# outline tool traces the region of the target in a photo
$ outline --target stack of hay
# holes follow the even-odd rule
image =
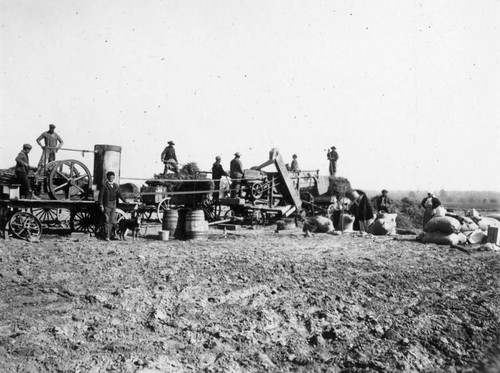
[[[338,177],[330,176],[329,179],[330,183],[328,191],[328,194],[338,196],[343,194],[347,194],[351,193],[352,190],[351,185],[348,179],[342,177]]]

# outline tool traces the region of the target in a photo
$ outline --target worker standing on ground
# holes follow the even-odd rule
[[[120,192],[118,184],[114,183],[115,175],[114,171],[110,171],[106,173],[107,181],[103,185],[100,191],[99,196],[99,203],[101,211],[104,213],[104,226],[105,240],[109,241],[113,230],[116,224],[116,211],[117,201],[119,197],[124,203],[125,201]]]
[[[56,157],[56,153],[62,146],[64,142],[63,140],[55,131],[56,126],[50,123],[48,131],[42,133],[36,140],[38,144],[43,150],[40,160],[38,165],[39,169],[44,167],[49,162],[55,161]],[[44,139],[44,145],[40,142]]]
[[[24,144],[23,149],[18,155],[15,159],[16,163],[15,170],[16,177],[21,186],[20,189],[21,199],[24,195],[26,198],[41,199],[33,193],[29,179],[28,174],[30,170],[36,170],[36,167],[29,166],[29,154],[32,148],[31,144]]]
[[[359,232],[366,232],[366,229],[373,218],[374,217],[370,202],[365,194],[361,192],[354,190],[352,194],[353,199],[348,209],[349,213],[353,215],[355,218],[354,226],[355,225],[359,224]]]
[[[213,195],[215,201],[219,199],[220,187],[220,179],[224,176],[228,176],[228,174],[224,169],[221,163],[221,158],[220,156],[216,156],[216,161],[217,162],[213,163],[212,170],[212,178],[214,181],[214,191]]]
[[[179,168],[175,150],[174,145],[176,144],[172,141],[168,141],[168,145],[164,150],[161,155],[161,160],[164,164],[165,165],[164,172],[164,176],[166,176],[168,170],[172,170],[173,171],[177,174],[179,174]]]
[[[440,200],[434,196],[433,192],[429,191],[426,197],[422,200],[421,205],[425,210],[424,213],[423,223],[423,227],[424,229],[427,223],[430,219],[431,219],[434,214],[434,210],[442,204]]]
[[[235,157],[231,160],[230,165],[230,176],[232,180],[231,189],[231,196],[234,197],[236,196],[241,197],[241,180],[243,176],[243,167],[242,163],[240,159],[242,153],[236,152]]]
[[[290,170],[292,172],[299,173],[300,171],[299,165],[297,159],[297,155],[295,154],[294,153],[292,157],[293,159],[291,163]]]
[[[336,175],[337,167],[337,161],[339,157],[335,146],[332,146],[329,150],[327,154],[327,158],[329,161],[329,172],[331,176],[335,176]]]
[[[388,213],[392,203],[392,201],[388,196],[388,191],[384,189],[383,191],[382,189],[382,195],[378,196],[376,200],[377,211],[379,212],[383,212]]]

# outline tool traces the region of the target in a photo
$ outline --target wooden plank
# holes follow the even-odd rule
[[[230,231],[239,231],[241,230],[241,226],[240,225],[230,224],[220,224],[216,226],[218,227],[216,228],[220,229],[224,229]]]
[[[245,204],[245,200],[242,198],[222,198],[218,200],[221,205],[228,205],[226,206],[235,205],[243,205]]]
[[[288,201],[293,203],[297,209],[301,209],[300,208],[302,204],[299,194],[294,186],[287,169],[285,164],[282,159],[281,155],[278,154],[274,161],[278,172],[281,183],[280,184],[280,191]]]

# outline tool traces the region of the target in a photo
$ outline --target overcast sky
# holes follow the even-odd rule
[[[338,176],[347,177],[356,189],[500,190],[500,1],[399,1],[257,1],[63,0],[0,0],[0,168],[11,167],[23,143],[36,144],[35,139],[53,122],[68,148],[93,150],[95,144],[122,145],[121,176],[150,178],[164,169],[159,157],[168,140],[174,140],[180,163],[197,162],[201,169],[210,169],[216,155],[221,155],[227,168],[235,151],[240,151],[245,169],[265,162],[271,148],[278,147],[286,162],[297,152],[301,169],[319,169],[323,175],[329,173],[325,150],[335,144],[339,153]],[[80,159],[92,168],[93,156],[60,150],[59,159]],[[30,162],[36,164],[42,151],[34,146]]]

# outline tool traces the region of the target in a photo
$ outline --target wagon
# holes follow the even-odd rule
[[[49,163],[35,173],[28,174],[32,188],[39,199],[23,198],[20,194],[20,185],[17,184],[13,168],[6,170],[0,170],[0,231],[5,235],[12,233],[15,237],[29,240],[38,239],[44,228],[53,227],[59,227],[71,229],[71,231],[98,234],[102,216],[98,202],[95,200],[97,183],[104,173],[105,168],[119,167],[119,161],[111,166],[105,163],[113,159],[106,152],[121,150],[118,146],[96,145],[94,151],[85,151],[95,153],[94,166],[94,177],[86,166],[80,161],[71,159],[54,161]],[[119,204],[117,210],[118,220],[124,216],[126,212],[135,208],[136,204]]]

